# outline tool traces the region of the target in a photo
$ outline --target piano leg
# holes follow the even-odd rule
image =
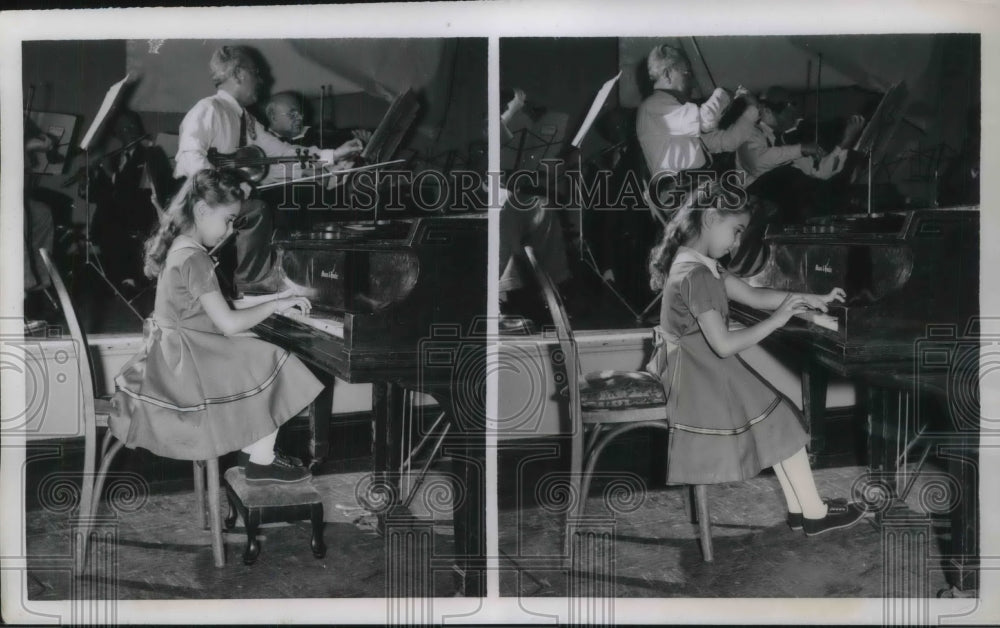
[[[484,396],[473,396],[465,403],[451,403],[450,396],[434,394],[449,414],[456,428],[444,452],[451,460],[454,494],[465,496],[455,507],[453,513],[454,546],[456,579],[458,594],[467,597],[482,597],[486,595],[485,560],[486,556],[485,519],[485,407],[469,407],[480,405],[473,400],[482,400]]]
[[[445,556],[444,561],[451,564],[456,574],[456,588],[460,596],[481,597],[486,594],[484,509],[485,489],[485,473],[484,408],[464,407],[476,404],[468,403],[452,404],[450,392],[430,391],[450,418],[454,427],[443,448],[443,455],[451,461],[452,486],[453,494],[462,497],[452,512],[454,547],[454,556]],[[373,384],[372,460],[374,484],[387,493],[375,497],[387,496],[391,504],[378,504],[378,532],[384,535],[389,519],[394,525],[403,523],[410,514],[401,509],[400,476],[401,448],[401,421],[406,391],[397,384],[378,382]],[[432,565],[441,563],[432,555]]]
[[[950,513],[951,537],[945,544],[945,571],[951,589],[941,593],[942,597],[964,597],[974,593],[978,587],[979,554],[978,461],[978,434],[973,430],[957,430],[957,440],[937,446],[938,455],[947,459],[948,473],[959,488],[958,503]],[[916,402],[908,391],[869,385],[867,392],[869,425],[869,468],[873,476],[888,492],[887,499],[895,500],[899,497],[898,468],[897,457],[901,446],[905,446],[908,436],[905,428],[913,420]],[[876,516],[880,524],[891,514],[888,510]],[[905,509],[905,504],[893,504],[896,508]]]
[[[308,465],[314,476],[323,474],[322,466],[329,453],[329,434],[332,411],[332,407],[334,384],[334,377],[320,370],[313,370],[314,374],[325,385],[322,391],[311,404],[309,415],[310,438],[309,443],[309,453],[310,459]]]
[[[400,484],[401,420],[403,415],[405,391],[400,385],[386,382],[374,382],[373,386],[372,399],[372,467],[374,484],[384,490],[390,502],[378,511],[378,530],[381,535],[385,529],[385,520],[400,503]]]
[[[899,430],[908,423],[907,413],[912,411],[907,401],[907,395],[901,391],[868,384],[866,394],[868,406],[868,468],[889,493],[884,497],[895,500],[899,495],[897,454],[905,443],[905,438],[900,438]]]
[[[828,371],[822,366],[808,359],[802,370],[801,379],[802,406],[805,423],[804,427],[809,435],[809,443],[807,449],[811,466],[816,469],[819,456],[825,454],[826,444],[826,438],[824,421],[826,409],[826,399],[829,377]]]
[[[951,512],[951,539],[949,552],[952,556],[951,563],[954,569],[950,571],[949,583],[953,586],[953,596],[975,594],[978,588],[979,556],[979,546],[978,471],[978,434],[964,432],[961,436],[958,451],[949,456],[948,471],[957,480],[962,490],[958,506]]]

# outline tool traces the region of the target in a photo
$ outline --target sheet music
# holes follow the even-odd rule
[[[361,153],[361,159],[368,161],[389,158],[396,150],[403,137],[412,125],[420,108],[412,89],[408,89],[395,98]]]
[[[97,132],[102,127],[108,116],[117,103],[121,95],[123,88],[127,83],[131,75],[127,74],[122,80],[114,84],[109,88],[99,109],[92,123],[80,144],[80,149],[86,151],[89,147]]]
[[[872,150],[876,142],[882,134],[890,130],[898,121],[902,113],[901,108],[907,96],[907,88],[905,82],[899,82],[890,87],[880,101],[878,106],[855,143],[853,150],[860,152],[867,152]]]
[[[622,75],[621,70],[616,76],[604,83],[598,92],[590,108],[580,129],[571,143],[574,147],[578,147],[596,119],[596,118],[607,99],[614,85]]]

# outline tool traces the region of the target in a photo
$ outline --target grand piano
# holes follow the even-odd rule
[[[451,426],[442,453],[450,459],[454,501],[454,555],[447,556],[458,576],[458,590],[466,596],[485,596],[485,538],[483,526],[485,391],[485,343],[487,220],[484,211],[449,215],[418,215],[400,219],[320,223],[292,233],[276,241],[285,271],[292,280],[315,290],[312,315],[273,315],[253,329],[259,337],[290,350],[303,359],[328,386],[316,403],[310,419],[313,439],[310,445],[313,469],[320,468],[329,443],[328,431],[334,378],[373,384],[373,478],[361,500],[373,505],[381,530],[398,515],[403,405],[406,390],[427,393],[437,401]]]
[[[800,292],[826,293],[836,286],[846,289],[846,302],[832,306],[828,315],[795,317],[763,343],[774,351],[801,360],[804,419],[810,435],[809,453],[814,461],[823,454],[828,441],[824,423],[827,381],[831,372],[854,381],[867,405],[869,478],[859,488],[880,505],[879,521],[892,523],[892,504],[909,491],[913,482],[900,486],[899,478],[912,476],[908,456],[922,446],[918,470],[932,452],[948,462],[951,508],[951,542],[944,554],[953,591],[975,590],[978,582],[978,486],[979,400],[978,379],[979,321],[979,208],[966,207],[834,216],[769,230],[762,241],[743,243],[757,250],[741,251],[738,259],[753,261],[742,275],[748,284]],[[771,314],[731,301],[732,320],[750,326]]]

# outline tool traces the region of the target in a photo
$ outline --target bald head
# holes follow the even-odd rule
[[[300,135],[303,130],[303,117],[301,99],[298,94],[291,92],[282,92],[272,96],[266,105],[265,112],[270,129],[275,133],[285,139],[291,139]]]

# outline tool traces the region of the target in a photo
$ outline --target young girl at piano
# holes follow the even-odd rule
[[[825,311],[828,303],[845,298],[844,291],[838,288],[825,295],[802,294],[752,287],[728,272],[716,260],[736,250],[750,217],[750,207],[744,202],[736,203],[716,189],[698,191],[674,214],[660,242],[651,252],[649,266],[652,288],[663,291],[655,365],[668,392],[667,413],[671,423],[668,458],[668,481],[689,484],[710,484],[750,479],[769,466],[774,469],[786,501],[789,526],[811,536],[856,524],[865,514],[863,507],[840,500],[824,501],[817,492],[805,448],[807,437],[794,406],[741,360],[738,353],[756,344],[787,323],[792,315],[811,309]],[[762,309],[774,310],[769,318],[751,327],[732,331],[728,325],[729,299]]]
[[[145,274],[151,278],[158,277],[154,311],[144,327],[145,347],[119,372],[110,429],[128,448],[143,447],[161,456],[186,460],[204,460],[242,449],[248,483],[297,482],[311,477],[298,461],[273,451],[278,427],[300,412],[322,390],[322,385],[298,359],[286,351],[255,338],[240,335],[274,313],[296,308],[308,313],[310,305],[307,299],[286,294],[264,295],[236,310],[223,298],[208,250],[228,237],[246,194],[240,173],[232,170],[209,168],[188,179],[161,220],[158,229],[145,245]]]

